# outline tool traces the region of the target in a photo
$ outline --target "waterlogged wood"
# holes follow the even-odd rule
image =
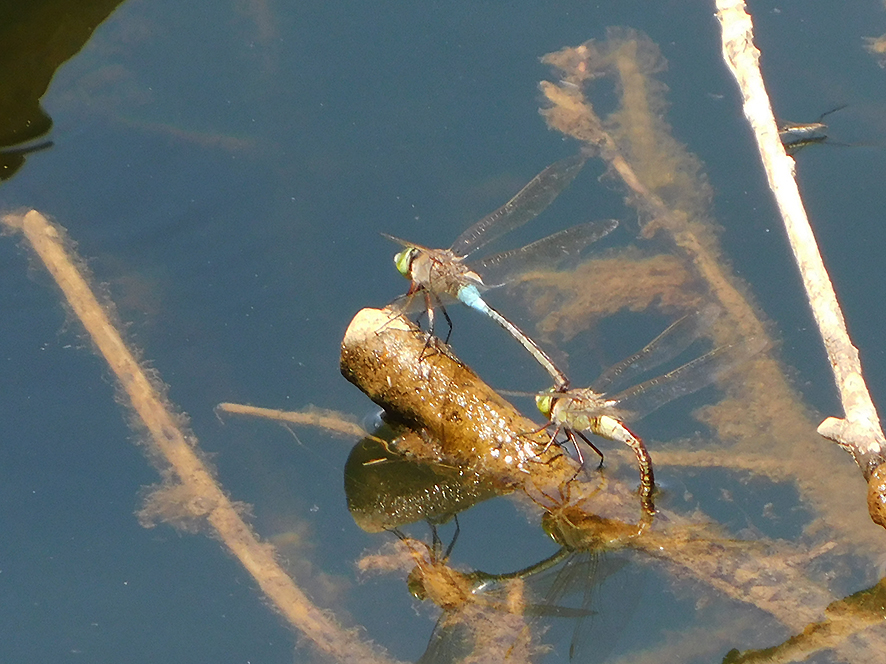
[[[310,406],[301,411],[287,411],[253,406],[245,404],[223,402],[216,405],[216,415],[230,414],[268,419],[282,423],[316,427],[327,431],[357,438],[361,438],[371,435],[365,429],[358,424],[350,417],[335,411]]]
[[[801,632],[779,645],[766,649],[741,652],[733,649],[723,660],[724,664],[785,664],[806,660],[813,654],[823,650],[835,650],[839,645],[839,654],[847,661],[863,662],[872,660],[869,653],[873,650],[882,653],[880,640],[870,638],[874,633],[872,629],[880,628],[886,618],[886,580],[882,580],[875,586],[834,602],[826,608],[826,620],[808,625]],[[865,644],[866,639],[874,643]],[[865,645],[872,649],[866,650]]]
[[[525,417],[453,355],[445,344],[427,335],[396,311],[366,308],[357,313],[347,330],[342,344],[341,373],[391,415],[422,434],[423,444],[407,451],[418,457],[456,466],[488,477],[501,489],[515,488],[523,485],[530,473],[534,485],[557,489],[576,475],[576,464],[556,447],[549,445],[550,434],[539,430],[539,425]]]

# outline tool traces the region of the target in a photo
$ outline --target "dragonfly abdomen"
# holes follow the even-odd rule
[[[472,284],[461,286],[458,292],[457,297],[461,302],[485,315],[490,316],[491,309],[482,298],[478,288]]]

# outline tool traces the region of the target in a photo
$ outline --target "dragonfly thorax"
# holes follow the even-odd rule
[[[610,410],[612,403],[602,395],[588,388],[571,390],[561,393],[554,392],[536,397],[536,403],[539,410],[555,424],[568,426],[572,428],[582,430],[590,427],[589,421]]]

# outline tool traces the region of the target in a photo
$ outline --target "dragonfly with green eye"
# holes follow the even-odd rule
[[[482,247],[535,218],[571,183],[586,161],[582,154],[558,161],[547,167],[505,204],[464,231],[448,249],[432,249],[390,236],[384,236],[406,247],[394,257],[397,270],[412,282],[405,298],[422,292],[432,334],[434,329],[434,308],[439,306],[451,330],[452,325],[441,298],[456,299],[491,318],[512,335],[550,374],[557,389],[566,389],[568,379],[539,345],[485,301],[480,293],[510,281],[517,274],[540,268],[551,268],[562,259],[573,256],[586,246],[611,232],[619,223],[615,220],[592,222],[572,227],[521,248],[501,253],[470,265],[464,260]]]
[[[579,462],[583,466],[579,441],[586,443],[603,459],[603,454],[582,432],[588,431],[598,436],[627,444],[632,449],[637,459],[640,476],[640,496],[645,520],[649,520],[655,513],[653,497],[654,473],[651,456],[642,440],[629,429],[625,422],[638,420],[671,401],[695,392],[713,383],[722,375],[760,350],[763,344],[754,339],[719,347],[670,372],[611,395],[605,391],[613,384],[634,377],[675,358],[693,343],[719,314],[719,307],[710,307],[699,312],[685,316],[674,323],[639,352],[607,370],[590,387],[564,390],[551,390],[536,396],[537,407],[555,429],[551,439],[552,445],[561,431],[575,447]]]

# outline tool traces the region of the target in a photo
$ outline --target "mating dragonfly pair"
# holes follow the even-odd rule
[[[502,285],[535,268],[551,267],[612,232],[619,223],[615,220],[595,221],[571,227],[521,248],[500,253],[471,264],[465,260],[482,247],[535,218],[573,181],[586,160],[579,154],[549,165],[503,206],[465,230],[448,249],[432,249],[385,235],[405,247],[393,258],[398,271],[412,282],[404,299],[423,295],[431,335],[434,330],[434,311],[439,307],[452,331],[452,325],[443,305],[445,300],[458,300],[494,320],[524,346],[552,378],[553,387],[536,395],[536,404],[553,430],[551,444],[557,443],[561,431],[574,446],[580,464],[584,465],[579,440],[590,446],[603,460],[603,455],[583,432],[588,432],[629,445],[636,455],[640,473],[640,497],[646,518],[654,515],[654,473],[651,457],[642,440],[630,431],[624,422],[642,417],[668,402],[707,386],[744,354],[743,349],[733,346],[720,347],[666,374],[612,395],[605,392],[616,381],[637,376],[676,357],[692,343],[720,312],[715,306],[680,319],[638,353],[607,371],[590,388],[570,389],[567,377],[556,365],[548,354],[532,339],[485,301],[482,292]]]

